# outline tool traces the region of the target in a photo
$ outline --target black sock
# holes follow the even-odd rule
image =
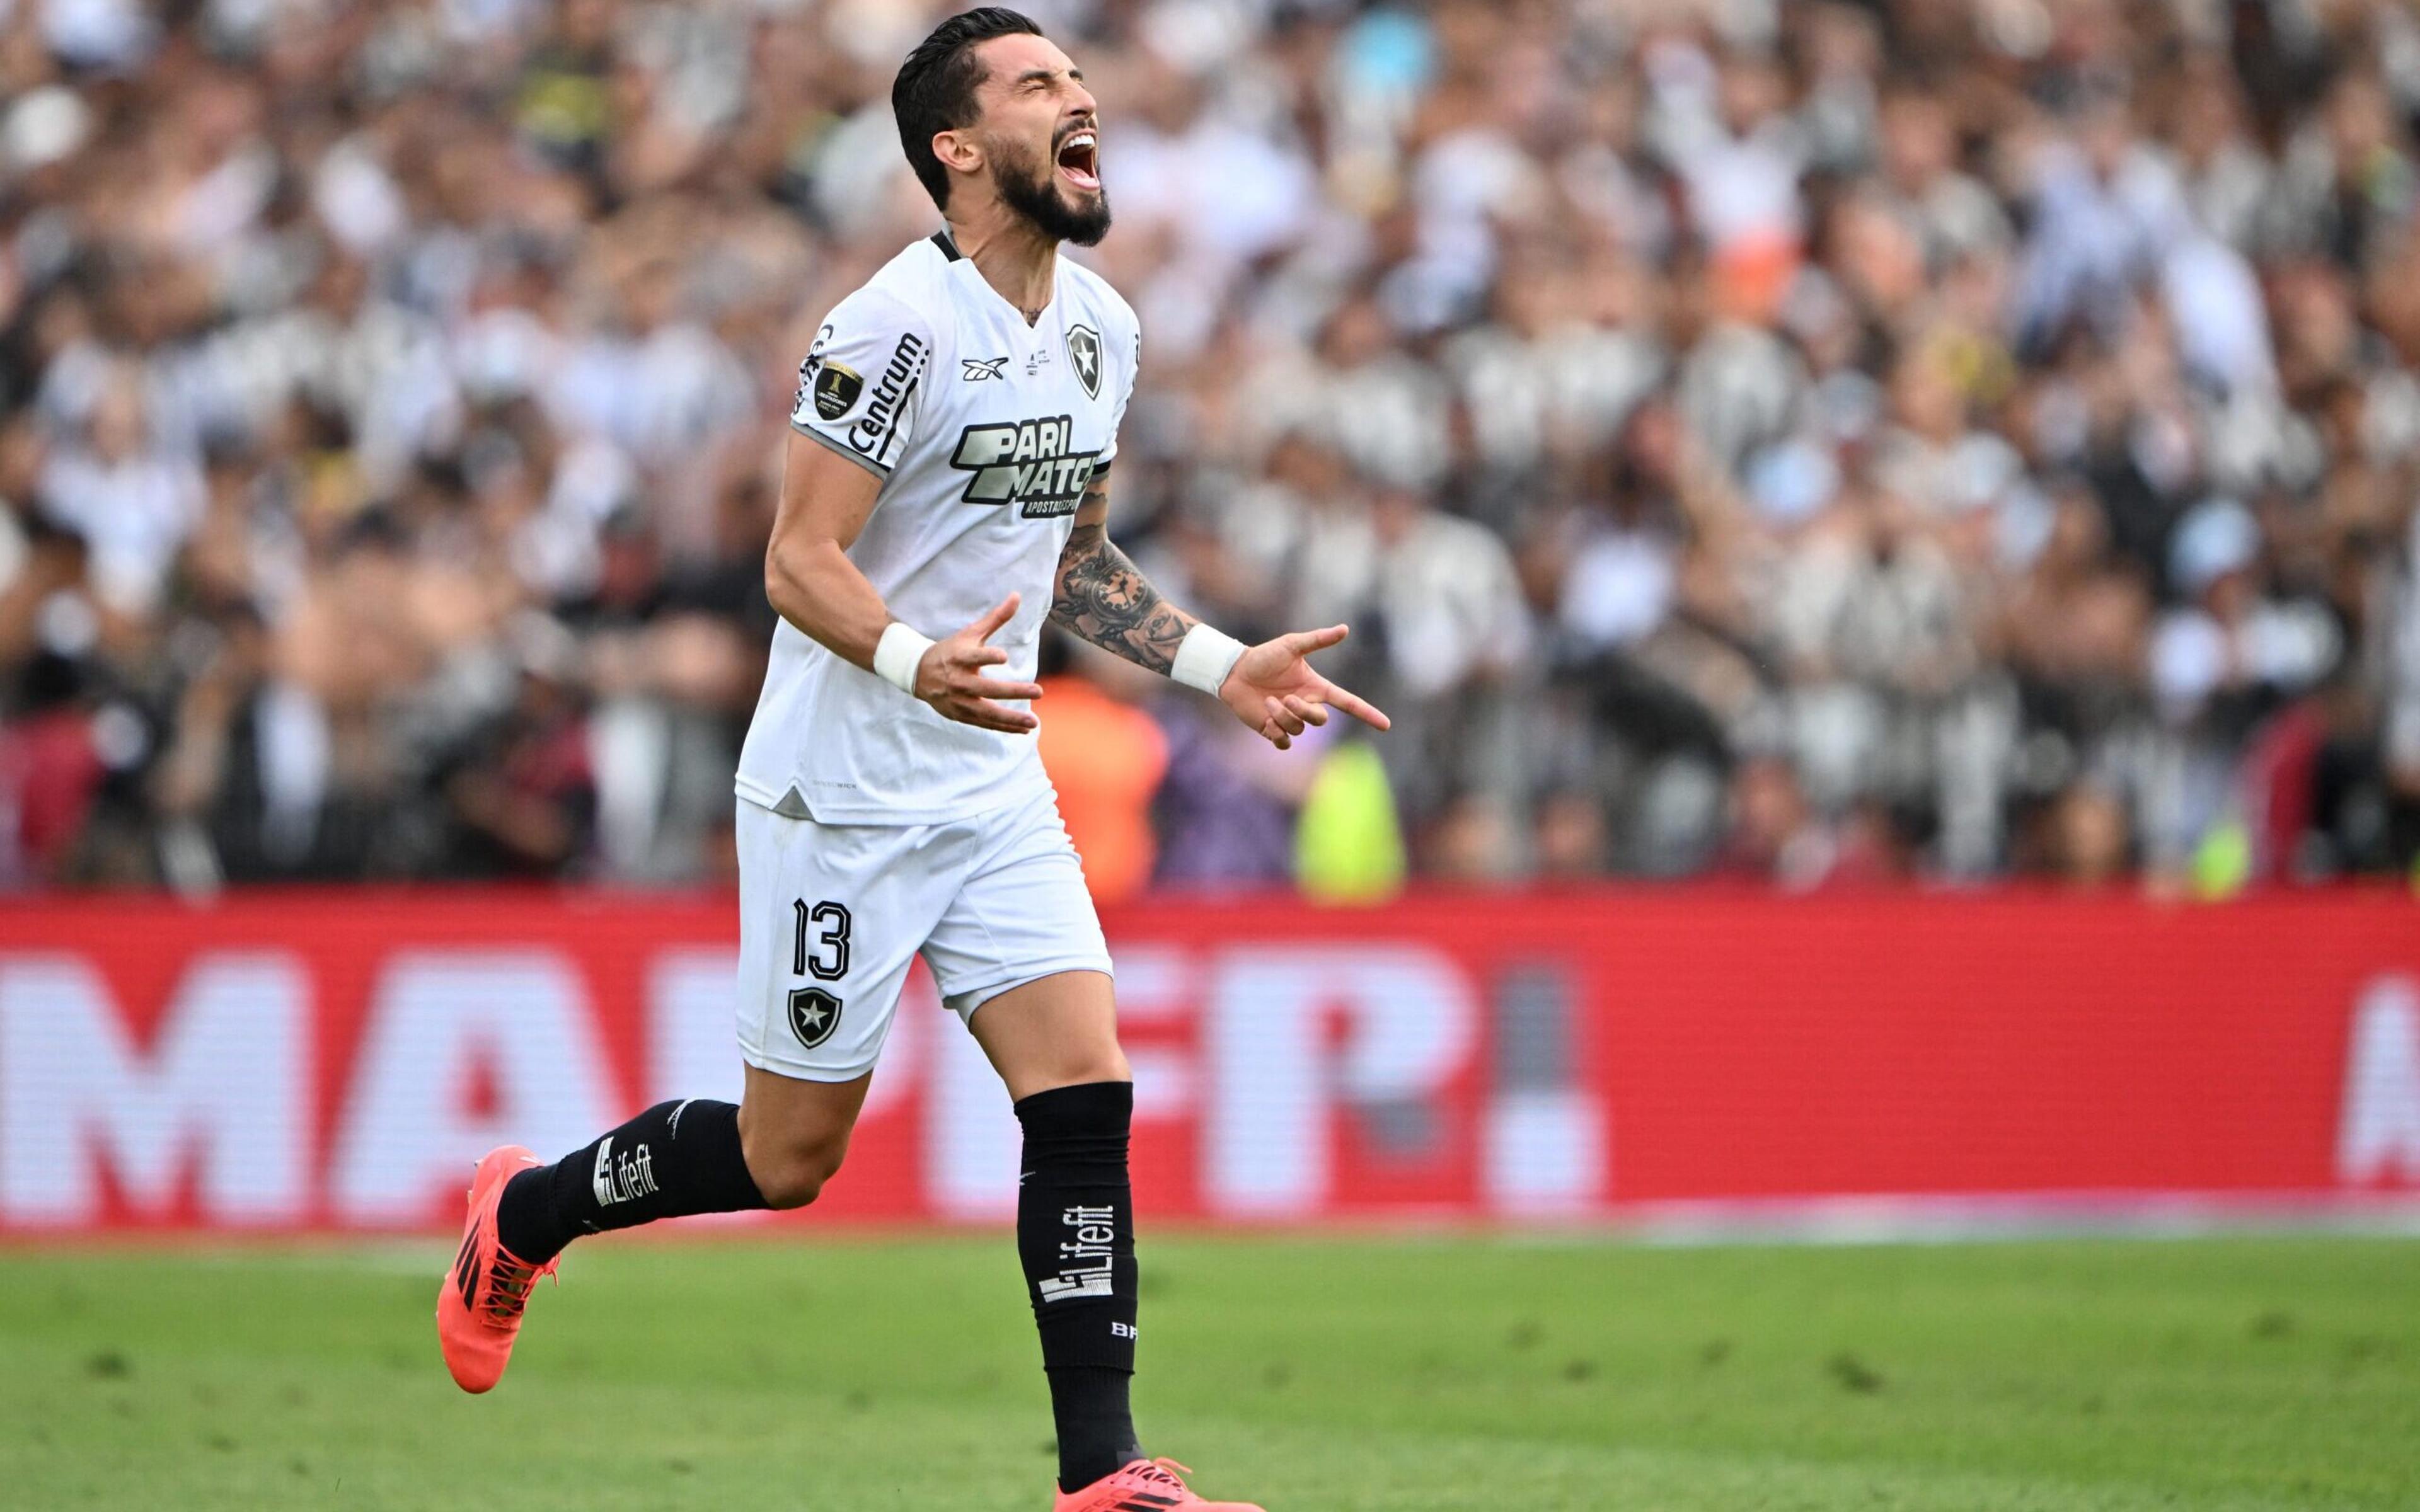
[[[734,1103],[699,1099],[658,1104],[553,1165],[530,1168],[511,1178],[501,1197],[497,1216],[498,1239],[513,1255],[533,1265],[544,1264],[581,1234],[629,1227],[669,1217],[762,1209],[768,1206],[744,1163]]]
[[[1105,1082],[1063,1088],[1026,1098],[1014,1106],[1024,1132],[1024,1154],[1017,1219],[1018,1246],[1038,1326],[1057,1428],[1062,1490],[1079,1490],[1141,1456],[1128,1404],[1136,1351],[1137,1278],[1128,1150],[1133,1102],[1131,1083]]]

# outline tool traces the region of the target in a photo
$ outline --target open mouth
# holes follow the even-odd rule
[[[1075,187],[1087,193],[1098,193],[1100,189],[1096,133],[1089,128],[1071,132],[1060,145],[1056,157],[1057,169]]]

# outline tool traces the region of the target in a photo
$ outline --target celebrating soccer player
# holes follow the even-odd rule
[[[1051,1393],[1060,1457],[1057,1512],[1254,1507],[1198,1498],[1171,1461],[1146,1458],[1128,1413],[1138,1309],[1128,1155],[1133,1088],[1116,1035],[1109,956],[1033,741],[1036,651],[1044,621],[1216,697],[1280,748],[1337,708],[1385,730],[1385,715],[1316,673],[1305,657],[1345,638],[1344,625],[1291,634],[1249,648],[1166,602],[1106,535],[1109,472],[1140,349],[1136,315],[1100,277],[1058,256],[1059,243],[1095,244],[1109,227],[1096,105],[1076,66],[1024,16],[990,7],[949,19],[909,54],[892,91],[902,146],[947,226],[902,252],[830,313],[802,364],[766,586],[782,621],[737,775],[741,927],[738,1035],[747,1078],[740,1105],[698,1099],[658,1105],[551,1165],[507,1146],[479,1163],[461,1246],[439,1297],[438,1328],[449,1368],[466,1391],[488,1391],[504,1370],[534,1284],[575,1237],[682,1215],[810,1204],[840,1165],[912,957],[919,952],[1008,1088],[1024,1136],[1016,1235]]]

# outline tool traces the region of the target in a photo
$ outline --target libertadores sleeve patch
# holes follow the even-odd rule
[[[826,360],[817,364],[810,381],[815,412],[825,421],[839,420],[854,407],[863,389],[863,378],[855,370],[836,361]]]
[[[932,340],[922,319],[888,294],[868,287],[851,295],[830,314],[799,368],[799,380],[790,417],[793,426],[852,455],[878,471],[888,472],[896,463],[912,432],[918,393],[932,353]]]

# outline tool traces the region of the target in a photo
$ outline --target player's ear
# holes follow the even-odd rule
[[[954,172],[973,174],[981,171],[984,160],[983,148],[973,131],[952,130],[936,133],[932,140],[932,148],[937,159],[946,167]]]

